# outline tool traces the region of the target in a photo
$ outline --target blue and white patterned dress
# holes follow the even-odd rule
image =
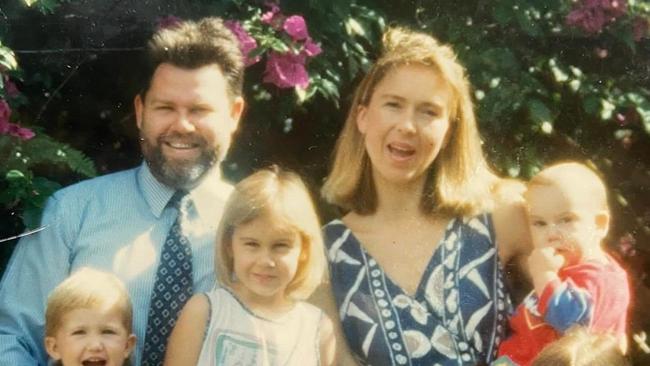
[[[473,365],[492,362],[507,325],[507,313],[510,307],[508,296],[504,287],[502,270],[494,242],[494,233],[490,214],[485,214],[472,218],[451,219],[425,270],[414,297],[408,294],[390,279],[342,221],[335,220],[326,225],[324,229],[332,286],[344,332],[351,350],[364,365]]]

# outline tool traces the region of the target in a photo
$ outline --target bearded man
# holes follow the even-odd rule
[[[197,21],[187,21],[156,32],[148,44],[147,83],[133,101],[144,161],[139,167],[85,181],[58,191],[49,200],[42,218],[43,231],[23,238],[17,245],[0,286],[0,365],[47,365],[47,356],[43,347],[45,302],[49,292],[72,272],[82,267],[92,267],[114,273],[126,284],[133,306],[133,328],[137,338],[136,351],[131,361],[135,365],[161,365],[167,338],[185,301],[192,293],[208,291],[213,285],[214,235],[231,186],[221,179],[219,165],[228,149],[244,107],[242,89],[244,64],[236,39],[219,18],[208,18]]]

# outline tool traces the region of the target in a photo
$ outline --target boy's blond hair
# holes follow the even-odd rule
[[[554,186],[573,198],[578,199],[591,207],[596,211],[605,211],[609,214],[609,208],[607,194],[607,190],[601,178],[591,169],[581,163],[573,162],[566,162],[556,164],[542,170],[531,179],[527,185],[528,191],[537,186]]]
[[[546,346],[534,360],[531,366],[628,366],[630,363],[623,354],[619,346],[619,342],[614,336],[607,334],[601,334],[593,333],[581,326],[577,326],[568,330],[562,337]]]
[[[231,246],[234,231],[236,227],[250,222],[259,217],[267,215],[280,224],[298,233],[301,240],[301,252],[297,272],[285,291],[287,296],[297,300],[306,299],[321,282],[324,274],[326,262],[319,220],[307,187],[297,174],[281,169],[275,166],[258,171],[237,184],[227,203],[217,231],[215,265],[220,282],[227,286],[232,286],[233,262]]]
[[[489,169],[483,155],[470,93],[470,86],[465,70],[457,60],[453,51],[449,46],[441,44],[432,36],[403,28],[391,28],[383,35],[383,53],[358,86],[347,118],[335,148],[333,165],[322,189],[322,195],[328,202],[360,214],[372,214],[377,208],[377,198],[373,180],[370,160],[365,149],[364,138],[358,129],[356,122],[360,108],[368,105],[378,84],[391,72],[401,66],[412,64],[427,66],[437,72],[450,88],[452,93],[449,109],[450,126],[446,138],[446,143],[428,170],[420,205],[424,213],[441,213],[455,216],[472,215],[491,209],[493,204],[491,189],[497,179]]]
[[[128,334],[132,334],[132,305],[127,291],[121,280],[113,274],[86,267],[83,267],[75,272],[55,288],[48,297],[45,319],[45,335],[53,338],[61,327],[64,316],[74,310],[79,309],[119,309],[123,318],[123,322]]]

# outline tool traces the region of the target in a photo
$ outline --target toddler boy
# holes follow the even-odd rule
[[[81,268],[55,288],[48,297],[45,330],[45,344],[47,352],[57,365],[68,366],[121,366],[127,361],[135,343],[135,336],[132,332],[132,306],[127,292],[123,284],[115,275],[88,268]]]

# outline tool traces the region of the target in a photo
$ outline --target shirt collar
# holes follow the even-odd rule
[[[204,176],[199,184],[188,193],[189,197],[194,203],[199,211],[208,210],[209,206],[215,204],[214,199],[225,202],[232,189],[231,185],[221,180],[219,168],[215,167],[205,176]],[[149,168],[147,163],[143,162],[138,172],[137,177],[140,186],[145,200],[149,206],[151,211],[156,217],[160,217],[167,204],[175,192],[175,190],[158,181],[153,175]],[[196,200],[195,197],[203,197],[208,199]]]
[[[158,218],[159,218],[163,210],[173,195],[175,191],[157,180],[153,175],[150,170],[147,163],[143,162],[138,172],[137,178],[143,195],[145,200],[149,206],[152,213]]]

